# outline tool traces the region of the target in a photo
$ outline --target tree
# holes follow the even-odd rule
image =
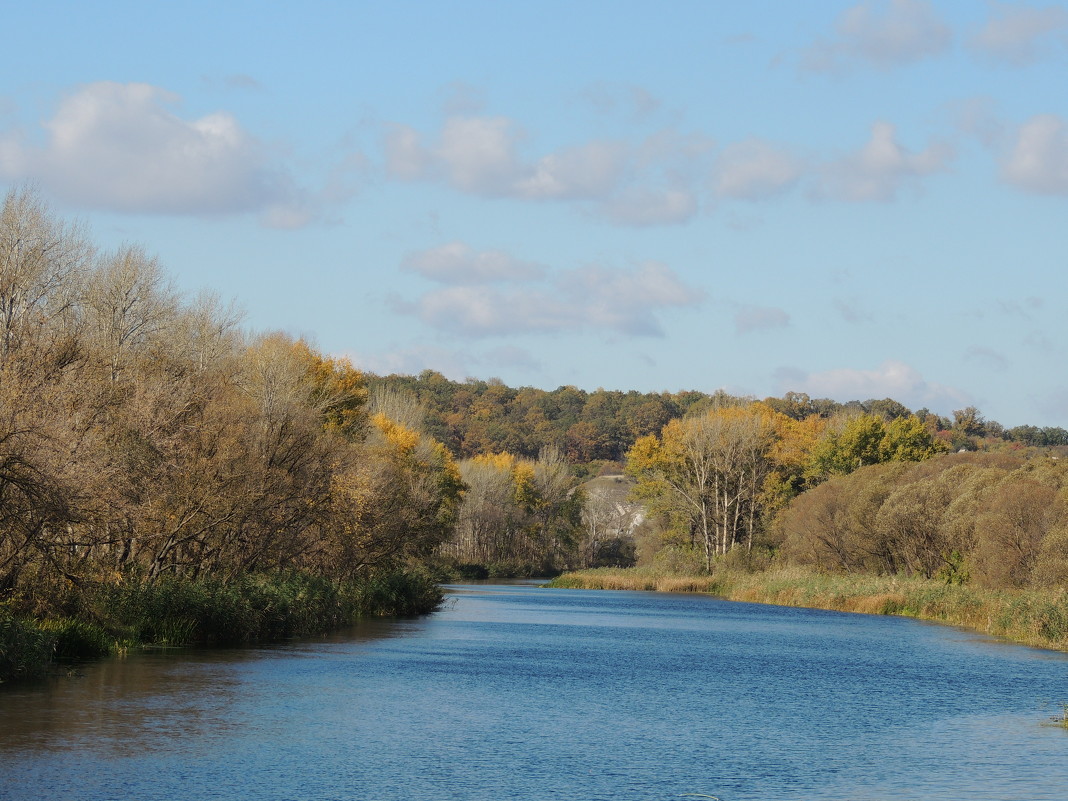
[[[1042,546],[1047,534],[1057,518],[1056,491],[1029,477],[1011,473],[987,497],[976,522],[977,541],[974,554],[975,572],[979,581],[989,587],[1024,587],[1031,583]]]
[[[879,400],[869,399],[862,404],[868,413],[879,417],[888,422],[899,419],[910,417],[912,414],[909,409],[899,402],[889,398]]]
[[[113,383],[117,381],[120,373],[134,353],[147,349],[178,317],[177,294],[170,285],[157,260],[148,256],[142,247],[128,245],[107,256],[86,284],[85,297],[88,329],[98,352],[107,366]]]
[[[581,566],[585,568],[602,566],[609,562],[614,562],[627,561],[626,553],[633,552],[633,532],[644,517],[640,506],[622,500],[614,493],[603,487],[596,487],[586,491],[584,495],[581,516],[584,538],[581,554]]]
[[[828,427],[823,437],[811,450],[804,474],[810,484],[816,484],[833,475],[844,475],[865,466],[891,461],[922,461],[945,449],[933,438],[925,425],[915,416],[897,417],[885,423],[881,417],[871,414],[860,414],[841,420]]]
[[[670,422],[659,437],[645,437],[638,440],[628,454],[627,472],[639,482],[635,493],[649,503],[654,512],[664,512],[689,530],[691,539],[702,546],[706,570],[711,571],[712,557],[727,552],[737,541],[751,542],[760,514],[761,494],[771,467],[770,455],[775,436],[772,419],[757,407],[727,406]]]
[[[965,435],[969,437],[984,436],[986,422],[976,407],[972,406],[967,407],[953,412],[954,418],[953,428]]]

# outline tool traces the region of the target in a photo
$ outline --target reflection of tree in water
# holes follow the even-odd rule
[[[78,752],[83,758],[135,757],[145,752],[204,752],[244,731],[254,717],[264,736],[284,736],[294,713],[292,699],[302,697],[300,689],[279,693],[279,680],[292,677],[296,663],[305,660],[331,660],[387,638],[404,636],[403,622],[371,619],[328,637],[285,645],[223,649],[179,649],[132,653],[125,657],[106,659],[71,669],[70,674],[0,691],[0,753],[36,750]]]

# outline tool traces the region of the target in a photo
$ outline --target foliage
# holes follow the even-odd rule
[[[992,589],[1060,587],[1068,580],[1068,566],[1064,547],[1068,525],[1068,467],[1056,459],[1007,458],[998,454],[955,454],[920,463],[874,465],[831,479],[799,496],[778,517],[775,528],[785,556],[793,561],[835,571],[919,575],[957,585],[975,583]]]
[[[489,576],[544,575],[557,572],[575,561],[584,499],[576,489],[566,461],[556,448],[547,448],[533,461],[504,452],[481,455],[461,462],[459,469],[465,489],[455,533],[438,549],[444,558],[454,564],[478,564],[486,566]]]
[[[809,484],[813,485],[835,475],[844,475],[865,466],[889,462],[923,461],[946,449],[945,445],[934,438],[925,425],[916,416],[896,417],[887,422],[875,414],[860,414],[838,420],[811,449],[804,472]]]
[[[37,622],[12,615],[6,607],[0,606],[0,681],[42,675],[52,661],[85,660],[137,645],[178,646],[197,644],[230,644],[278,640],[321,633],[353,623],[365,615],[417,615],[434,611],[442,601],[442,592],[428,571],[417,569],[374,571],[355,581],[337,583],[309,573],[251,574],[226,582],[215,576],[193,580],[169,576],[153,583],[130,581],[86,589],[78,595],[79,616]]]
[[[34,652],[36,637],[51,655],[83,655],[109,648],[105,634],[170,642],[284,636],[290,628],[304,629],[301,616],[309,590],[253,581],[252,575],[305,575],[330,587],[381,579],[426,558],[452,533],[463,489],[458,469],[444,445],[391,415],[393,408],[371,409],[364,376],[345,360],[321,355],[306,342],[280,333],[243,334],[239,314],[208,294],[186,301],[172,287],[157,261],[135,245],[99,254],[80,228],[62,223],[29,191],[10,192],[0,210],[0,603],[7,604],[6,632],[21,652]],[[93,600],[108,593],[130,613],[118,623]],[[18,620],[44,621],[24,630]],[[11,662],[8,675],[27,672]],[[422,598],[423,588],[400,585]]]
[[[782,415],[761,404],[714,406],[702,413],[668,423],[659,438],[650,436],[639,439],[628,454],[627,472],[637,481],[635,494],[650,506],[651,511],[666,514],[676,530],[688,534],[690,546],[702,548],[706,570],[710,570],[713,557],[728,552],[737,542],[751,546],[763,519],[763,508],[769,497],[769,480],[778,492],[781,479],[775,472],[775,446],[780,440],[779,431],[789,430]]]
[[[829,573],[796,566],[775,565],[753,571],[718,567],[712,576],[669,574],[644,568],[590,570],[562,575],[548,585],[554,587],[707,592],[732,600],[886,615],[901,615],[963,626],[1030,645],[1068,651],[1068,596],[1024,590],[1008,591],[949,585],[935,578]]]
[[[55,635],[45,631],[28,621],[18,618],[4,605],[0,603],[0,681],[29,678],[42,674],[50,660],[56,639]]]

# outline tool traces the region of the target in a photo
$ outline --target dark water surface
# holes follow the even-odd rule
[[[450,607],[428,619],[370,623],[333,638],[262,648],[139,654],[86,666],[78,677],[0,690],[0,800],[65,801],[187,799],[427,801],[480,800],[659,801],[691,793],[715,795],[723,801],[835,800],[1068,800],[1068,731],[1045,725],[1068,698],[1068,658],[915,621],[733,603],[700,596],[556,590],[516,585],[450,587]]]

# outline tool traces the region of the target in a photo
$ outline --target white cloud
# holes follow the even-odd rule
[[[945,169],[954,155],[950,146],[940,143],[933,143],[920,153],[910,153],[896,140],[896,128],[888,122],[878,122],[873,125],[870,139],[860,150],[824,166],[816,196],[849,201],[893,201],[902,184],[910,179],[917,179]]]
[[[750,138],[741,142],[728,145],[719,156],[716,168],[715,189],[719,195],[738,199],[753,200],[765,199],[786,191],[796,183],[803,172],[801,162],[786,151],[760,139]]]
[[[479,117],[453,116],[446,121],[441,133],[439,146],[435,155],[451,183],[460,190],[475,194],[495,196],[512,194],[521,173],[515,147],[523,134],[512,120],[502,117]]]
[[[526,281],[542,277],[546,271],[545,267],[536,263],[519,260],[502,251],[496,250],[476,251],[464,242],[453,242],[433,248],[410,254],[402,263],[401,268],[406,271],[415,272],[429,279],[448,284],[477,284],[499,281]]]
[[[629,335],[661,336],[663,332],[654,310],[695,305],[703,299],[705,293],[682,283],[665,264],[648,260],[633,270],[615,270],[595,265],[560,273],[555,283],[580,311],[585,320],[597,327],[609,328]]]
[[[790,325],[790,316],[786,311],[780,308],[747,306],[739,310],[735,315],[735,323],[736,331],[741,334],[786,327]]]
[[[872,371],[842,368],[813,373],[808,373],[790,368],[781,369],[777,374],[781,392],[792,391],[805,392],[814,397],[826,397],[843,402],[873,398],[890,397],[914,409],[924,407],[936,409],[949,409],[970,403],[969,395],[959,390],[927,381],[916,369],[900,361],[888,360]]]
[[[426,293],[414,302],[393,301],[398,312],[415,315],[434,328],[469,337],[528,334],[547,334],[586,331],[608,331],[631,336],[663,336],[663,330],[658,315],[662,310],[697,305],[705,297],[702,291],[686,285],[664,264],[647,262],[629,270],[615,270],[595,265],[562,271],[506,289],[485,284],[449,286]]]
[[[285,171],[272,163],[267,149],[226,112],[218,112],[193,120],[184,119],[171,110],[180,103],[178,96],[148,84],[101,82],[83,86],[61,100],[54,116],[44,124],[47,142],[40,146],[10,133],[0,138],[0,174],[10,180],[32,180],[67,201],[124,212],[209,215],[260,212],[266,219],[292,225],[311,217],[310,203]]]
[[[830,42],[818,41],[803,54],[802,69],[820,72],[832,71],[857,61],[866,62],[881,69],[910,63],[945,52],[950,46],[952,35],[950,29],[935,14],[930,4],[921,0],[890,0],[889,4],[866,2],[850,7],[839,18],[836,25],[836,37]]]
[[[1068,125],[1058,115],[1046,114],[1033,117],[1019,128],[1010,153],[1002,165],[1001,176],[1007,182],[1023,190],[1040,194],[1059,195],[1068,194]]]
[[[622,225],[638,226],[681,222],[692,218],[698,209],[697,189],[707,172],[706,160],[713,144],[707,137],[697,135],[683,136],[672,130],[663,130],[638,143],[608,140],[595,140],[561,148],[532,159],[522,157],[520,146],[527,137],[518,124],[505,116],[452,116],[446,119],[434,144],[428,146],[416,130],[399,124],[388,131],[384,140],[388,174],[397,179],[443,181],[460,192],[480,196],[542,201],[554,200],[580,202],[597,216]]]
[[[971,45],[984,56],[1015,66],[1022,66],[1038,60],[1049,48],[1049,41],[1054,33],[1068,27],[1068,11],[1061,7],[1051,6],[1040,8],[1027,6],[998,4],[998,15],[990,19],[986,24],[971,40]]]
[[[533,168],[528,176],[516,182],[515,189],[517,194],[523,197],[538,199],[558,198],[563,199],[582,199],[603,197],[612,193],[622,177],[626,156],[625,146],[615,142],[592,142],[585,145],[565,149],[541,158]]]

